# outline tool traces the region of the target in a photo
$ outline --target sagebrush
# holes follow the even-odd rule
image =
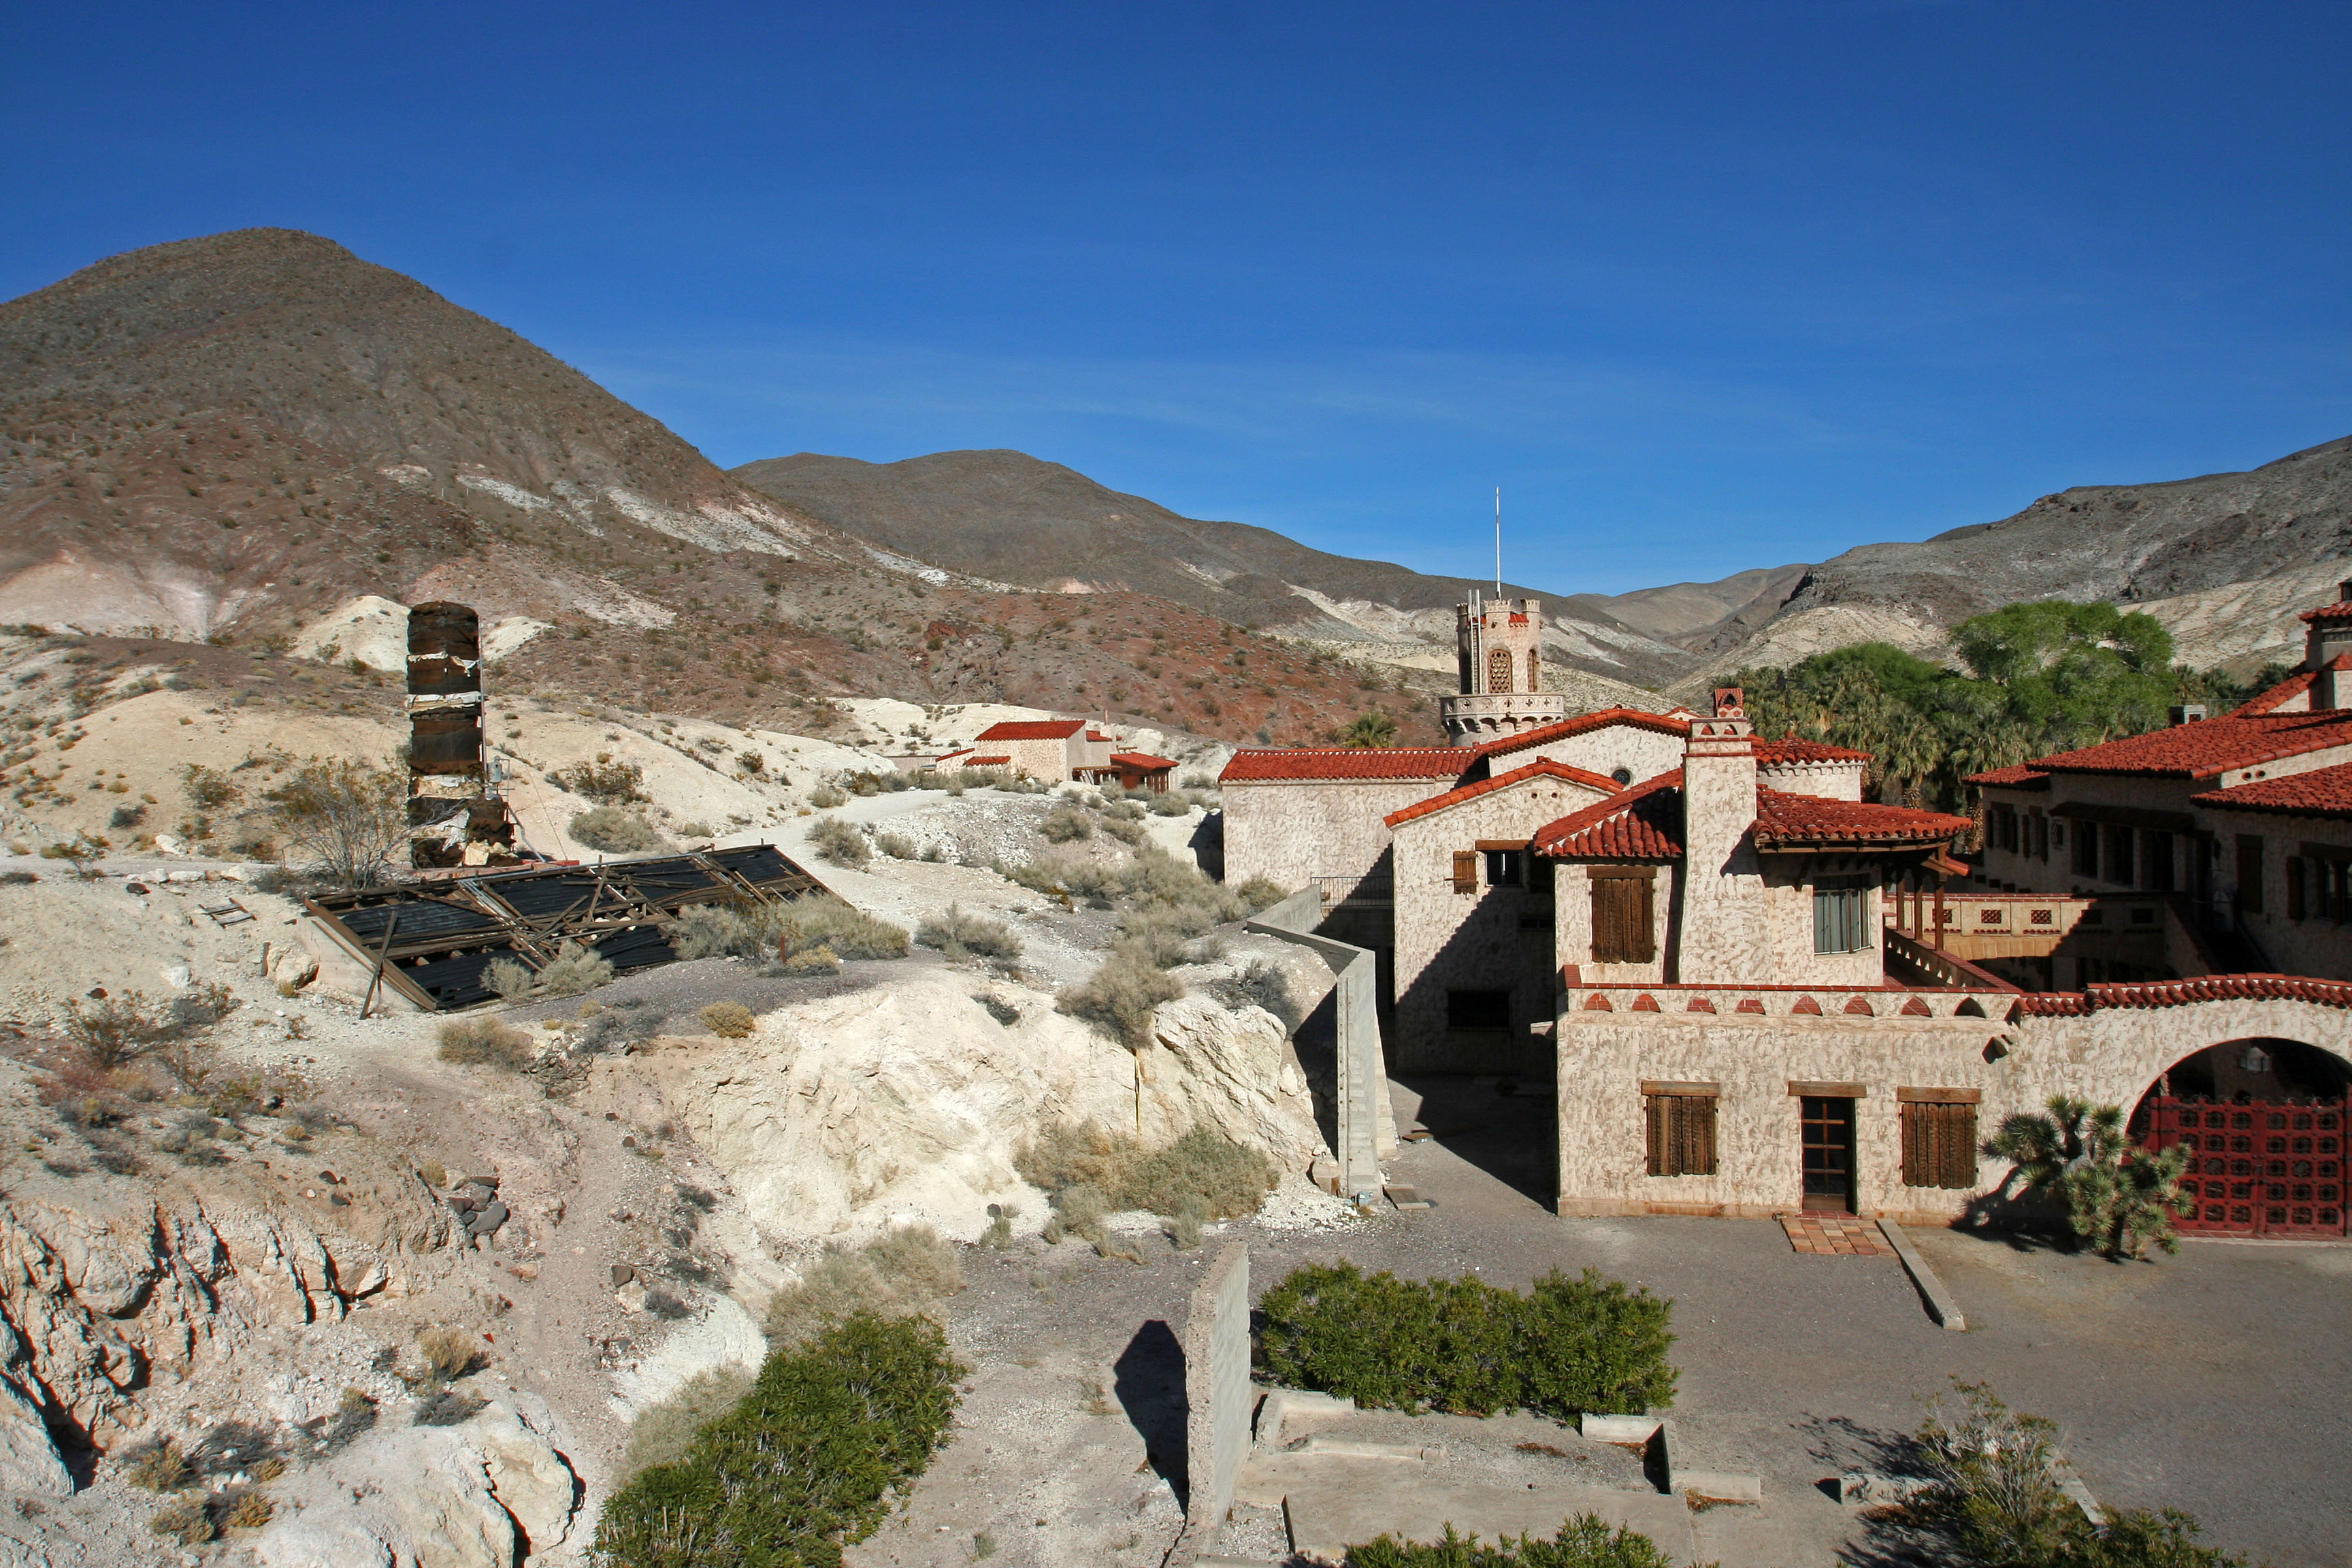
[[[949,959],[961,962],[974,957],[1009,962],[1018,961],[1024,948],[1021,939],[1004,922],[962,910],[953,903],[943,914],[926,916],[919,924],[913,939],[918,944],[941,951]]]
[[[644,816],[614,805],[603,805],[574,816],[567,830],[573,840],[585,847],[611,854],[653,853],[675,847]]]
[[[525,1031],[492,1017],[470,1016],[445,1021],[438,1029],[438,1056],[445,1061],[464,1065],[483,1065],[515,1072],[531,1062],[536,1051],[530,1036]]]
[[[1361,1406],[1483,1415],[1515,1408],[1566,1418],[1584,1412],[1637,1414],[1670,1404],[1677,1374],[1667,1360],[1672,1302],[1588,1271],[1576,1279],[1554,1269],[1524,1294],[1466,1278],[1411,1281],[1343,1264],[1303,1266],[1282,1279],[1264,1298],[1256,1360],[1260,1372],[1274,1383],[1352,1397]]]
[[[1199,1243],[1201,1226],[1214,1220],[1243,1217],[1256,1212],[1277,1177],[1274,1163],[1261,1152],[1238,1145],[1206,1126],[1196,1126],[1166,1146],[1149,1150],[1135,1137],[1094,1124],[1052,1123],[1015,1152],[1015,1168],[1024,1180],[1046,1192],[1054,1210],[1047,1223],[1047,1240],[1057,1240],[1066,1229],[1108,1252],[1111,1246],[1100,1221],[1108,1214],[1136,1209],[1168,1218],[1171,1237],[1185,1250]]]

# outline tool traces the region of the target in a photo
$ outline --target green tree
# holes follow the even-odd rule
[[[2179,1186],[2189,1155],[2182,1146],[2150,1152],[2130,1143],[2122,1110],[2059,1095],[2049,1100],[2047,1114],[2019,1112],[2007,1117],[1987,1146],[1993,1155],[2013,1161],[2028,1189],[2063,1199],[2075,1234],[2112,1258],[2138,1258],[2151,1240],[2168,1253],[2178,1252],[2177,1218],[2195,1206]]]
[[[1396,721],[1384,710],[1373,710],[1360,714],[1339,732],[1339,740],[1341,745],[1353,748],[1368,748],[1385,747],[1393,744],[1398,731]]]

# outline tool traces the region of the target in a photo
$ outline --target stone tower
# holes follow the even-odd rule
[[[1457,606],[1458,695],[1441,699],[1441,717],[1452,745],[1475,745],[1563,720],[1567,715],[1565,696],[1543,691],[1540,650],[1541,615],[1539,599],[1486,599],[1474,588],[1466,603]]]

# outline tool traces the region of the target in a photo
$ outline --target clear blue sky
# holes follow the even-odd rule
[[[809,448],[883,461],[952,447],[1019,447],[1194,515],[1258,522],[1325,548],[1454,573],[1483,570],[1490,486],[1505,487],[1513,578],[1563,591],[1617,590],[1803,559],[2002,516],[2065,484],[2164,479],[2254,464],[2352,431],[2352,5],[2333,4],[1248,5],[20,6],[10,15],[0,297],[132,247],[257,224],[316,230],[517,329],[673,426],[722,465]]]

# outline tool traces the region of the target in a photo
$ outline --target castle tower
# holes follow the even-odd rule
[[[1562,720],[1568,715],[1564,695],[1542,691],[1540,600],[1486,598],[1473,588],[1466,603],[1457,606],[1458,695],[1441,699],[1441,717],[1452,745],[1475,745]]]

